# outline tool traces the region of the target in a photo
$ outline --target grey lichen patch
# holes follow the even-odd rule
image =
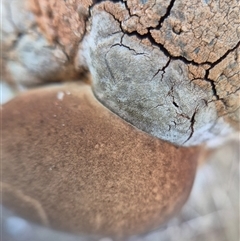
[[[216,130],[225,129],[227,133],[231,131],[231,126],[224,127],[224,121],[219,121],[216,105],[211,102],[213,95],[210,83],[204,80],[208,66],[196,67],[187,64],[180,60],[169,58],[159,47],[149,44],[144,44],[143,40],[134,35],[128,35],[122,32],[121,25],[112,14],[106,12],[104,4],[93,8],[92,13],[92,18],[90,24],[91,28],[89,34],[85,38],[83,42],[84,56],[93,78],[93,89],[96,96],[103,104],[124,119],[131,123],[138,128],[157,137],[171,142],[178,145],[196,145],[206,141],[218,135]],[[204,83],[207,83],[204,88],[195,81],[197,77]],[[101,26],[99,23],[101,19]]]

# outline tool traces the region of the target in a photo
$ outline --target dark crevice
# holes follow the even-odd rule
[[[175,128],[177,125],[176,121],[172,120],[174,121],[171,121],[174,125]]]
[[[135,55],[143,55],[146,53],[139,53],[134,49],[124,44],[123,43],[123,38],[125,34],[123,34],[121,38],[120,43],[113,44],[110,48],[117,46],[123,47],[129,49],[127,50],[133,51]]]
[[[225,106],[224,100],[220,98],[217,92],[216,85],[215,87],[215,82],[209,78],[210,70],[212,69],[222,61],[232,52],[237,49],[240,45],[240,40],[235,47],[229,50],[221,57],[216,61],[213,63],[207,63],[210,64],[210,68],[206,70],[205,77],[205,81],[209,82],[211,85],[212,90],[214,97],[215,95],[216,100],[218,100],[222,101]]]
[[[210,62],[206,62],[202,64],[209,64],[210,66],[209,70],[213,68],[218,64],[224,60],[230,53],[237,49],[240,45],[240,41],[239,41],[234,48],[230,49],[227,51],[226,52],[226,53],[219,58],[219,59],[212,63]]]
[[[173,105],[178,108],[179,108],[179,106],[173,99]]]
[[[230,95],[237,93],[240,89],[240,88],[239,86],[236,90],[229,94],[227,94],[227,96]]]
[[[67,58],[67,59],[69,63],[73,63],[74,61],[74,57],[75,53],[74,52],[74,48],[70,53],[70,54],[69,56],[65,50],[65,46],[61,44],[58,38],[58,36],[55,40],[55,42],[61,49]]]
[[[191,64],[195,66],[199,66],[200,64],[192,60],[191,61],[181,56],[172,56],[166,48],[161,44],[156,42],[154,38],[152,36],[150,32],[146,33],[148,34],[140,35],[139,33],[135,32],[131,33],[130,36],[136,36],[140,39],[146,38],[150,41],[152,45],[157,47],[164,53],[166,57],[171,58],[173,60],[180,60],[186,64]]]
[[[167,95],[172,97],[172,101],[173,105],[177,108],[179,108],[179,105],[176,103],[174,93],[173,94],[174,90],[173,88],[175,87],[173,85],[168,93],[169,94]]]
[[[112,44],[111,48],[117,46],[123,47],[129,49],[127,50],[133,51],[135,55],[143,55],[146,53],[140,53],[136,52],[136,50],[131,48],[128,46],[121,43],[118,43],[113,45]]]
[[[161,80],[162,80],[165,73],[165,70],[168,66],[171,60],[170,58],[169,58],[165,66],[157,70],[157,71],[153,76],[151,79],[152,80],[158,75],[161,70],[162,72],[161,76]]]
[[[204,80],[210,83],[212,90],[213,96],[215,96],[216,100],[219,100],[220,98],[218,94],[217,95],[217,90],[215,84],[215,82],[209,78],[209,74],[210,70],[209,68],[208,71],[207,69],[205,75],[204,79],[205,78]]]
[[[240,45],[240,41],[239,41],[234,48],[233,48],[229,50],[221,57],[216,61],[212,63],[207,62],[205,63],[210,65],[210,68],[206,70],[205,77],[204,77],[205,79],[204,80],[210,83],[212,90],[214,97],[215,95],[216,100],[222,100],[219,96],[217,92],[216,85],[215,87],[215,82],[211,79],[209,78],[210,70],[212,69],[222,61],[232,52],[236,50]]]
[[[155,106],[150,108],[149,110],[155,109],[159,107],[163,106],[163,104],[158,104]]]
[[[105,5],[104,8],[104,9],[106,12],[107,13],[112,16],[115,21],[119,23],[119,26],[123,34],[124,36],[124,34],[128,34],[129,33],[125,33],[125,32],[122,28],[121,23],[115,16],[115,15],[105,9]]]
[[[179,116],[183,118],[185,118],[189,120],[190,120],[190,117],[187,115],[183,113],[177,113],[177,116]]]
[[[161,70],[162,72],[162,69],[158,69],[156,73],[155,73],[151,79],[151,81],[158,75]]]
[[[166,69],[169,65],[171,61],[171,58],[169,58],[167,63],[166,64],[162,69],[162,79],[163,79],[165,72]]]
[[[126,1],[122,0],[121,2],[125,5],[126,10],[128,11],[129,17],[130,18],[134,16],[140,18],[140,16],[136,14],[132,14],[130,9],[127,4],[127,0]]]
[[[170,14],[175,2],[175,0],[171,0],[169,6],[167,8],[165,15],[161,17],[158,25],[154,28],[151,29],[154,29],[159,30],[162,26],[163,23],[165,19],[167,19]],[[149,30],[151,30],[150,28]]]
[[[129,17],[132,17],[133,16],[131,13],[129,8],[127,4],[127,1],[121,1],[125,6],[126,10],[128,11]],[[135,16],[137,15],[134,15],[134,17]],[[138,15],[137,17],[139,17]]]
[[[196,108],[190,120],[190,124],[191,122],[190,127],[191,131],[189,137],[187,139],[183,144],[183,145],[188,141],[190,140],[193,135],[194,131],[195,117],[197,112]]]

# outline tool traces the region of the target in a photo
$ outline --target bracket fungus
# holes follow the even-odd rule
[[[202,145],[211,143],[239,130],[240,84],[240,9],[238,0],[224,1],[136,0],[108,1],[93,2],[86,0],[3,0],[3,8],[1,73],[4,80],[16,87],[32,87],[2,106],[2,124],[1,188],[3,205],[30,221],[63,231],[121,238],[149,231],[164,223],[180,209],[189,195],[195,175],[198,155]],[[88,83],[73,80],[83,80],[85,76],[90,76]],[[55,86],[48,83],[69,81]],[[40,84],[49,86],[33,88]]]

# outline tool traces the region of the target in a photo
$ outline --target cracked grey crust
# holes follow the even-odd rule
[[[240,113],[240,100],[239,96],[240,88],[240,28],[239,1],[231,1],[231,5],[225,0],[220,2],[210,1],[150,0],[146,1],[132,0],[117,2],[106,1],[94,4],[89,0],[73,0],[69,1],[45,0],[2,0],[3,9],[2,40],[2,76],[6,81],[25,85],[32,85],[52,81],[62,81],[79,79],[81,73],[89,68],[92,76],[94,93],[99,100],[114,112],[137,127],[155,136],[179,145],[196,145],[215,138],[226,135],[239,129]],[[85,23],[88,19],[88,28],[85,30]]]
[[[114,3],[107,1],[92,8],[89,26],[89,34],[85,36],[80,54],[86,61],[92,75],[93,87],[94,92],[99,101],[123,118],[138,128],[151,134],[161,139],[166,140],[178,145],[188,146],[200,144],[216,137],[223,136],[228,134],[239,128],[239,60],[239,44],[235,48],[231,45],[232,51],[227,52],[222,59],[213,58],[214,63],[207,62],[200,64],[189,60],[182,56],[172,55],[170,50],[166,49],[162,44],[158,44],[149,33],[141,35],[140,32],[129,31],[123,26],[129,17],[129,13],[135,16],[134,12],[128,5],[134,6],[128,1],[124,3]],[[171,10],[177,1],[172,1],[164,16],[160,20],[162,26],[171,16]],[[199,14],[205,9],[205,4],[203,4]],[[138,6],[145,7],[138,2]]]

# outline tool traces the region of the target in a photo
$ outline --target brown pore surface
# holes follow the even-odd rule
[[[115,115],[99,103],[94,97],[90,87],[86,85],[70,84],[63,86],[32,90],[3,105],[2,110],[2,177],[3,204],[25,218],[38,223],[49,224],[51,228],[71,232],[100,234],[120,237],[150,230],[165,222],[183,205],[189,194],[195,174],[197,154],[198,150],[194,148],[179,148],[173,145],[155,138],[138,130]]]

